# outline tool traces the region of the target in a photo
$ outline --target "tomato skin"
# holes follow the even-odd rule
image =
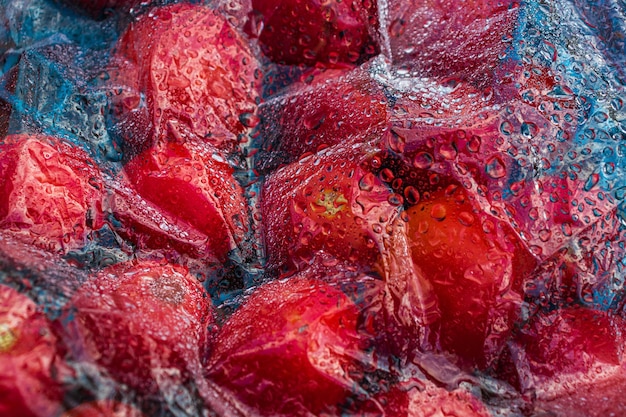
[[[395,205],[389,202],[391,193],[386,184],[372,174],[369,165],[377,150],[369,145],[351,147],[335,147],[277,170],[268,177],[261,192],[261,212],[266,227],[265,236],[268,255],[268,269],[281,273],[300,269],[311,263],[319,254],[318,261],[327,256],[341,262],[346,262],[362,270],[373,270],[380,259],[383,237],[386,232],[386,226],[397,216],[399,203]]]
[[[522,392],[535,391],[540,399],[548,399],[578,390],[586,384],[601,383],[603,379],[615,372],[615,368],[623,366],[622,351],[624,340],[621,332],[626,326],[625,319],[603,312],[575,305],[551,311],[541,311],[522,324],[507,345],[508,348],[500,364],[500,377],[508,380]],[[619,368],[617,376],[623,371]]]
[[[436,335],[435,348],[455,353],[463,366],[483,368],[495,359],[512,330],[512,326],[519,316],[522,299],[521,277],[516,258],[525,256],[525,250],[512,232],[503,222],[478,210],[462,187],[454,182],[438,190],[423,193],[420,202],[406,209],[408,242],[413,263],[420,278],[426,281],[436,300],[439,317],[434,325]]]
[[[351,0],[324,2],[317,0],[291,0],[285,1],[269,0],[252,0],[253,9],[247,24],[247,30],[253,37],[258,37],[260,46],[264,54],[274,62],[281,64],[295,65],[304,64],[309,66],[320,65],[328,67],[354,66],[378,53],[378,45],[372,35],[378,27],[376,2],[363,2]]]
[[[56,374],[62,365],[57,348],[57,338],[52,334],[48,320],[38,309],[33,301],[8,286],[0,285],[0,415],[7,416],[34,417],[52,417],[59,411],[63,394],[62,385]]]
[[[257,411],[261,415],[299,415],[337,412],[339,404],[345,400],[355,386],[349,371],[350,365],[359,354],[360,348],[365,341],[357,332],[359,309],[343,292],[319,279],[315,274],[304,273],[284,281],[274,281],[260,286],[230,318],[224,325],[217,337],[212,356],[208,362],[207,377],[217,384],[233,392],[234,396]]]
[[[208,245],[217,258],[223,262],[230,251],[243,244],[247,235],[248,211],[242,188],[233,177],[234,169],[219,156],[219,152],[207,144],[187,142],[183,143],[169,141],[158,145],[140,154],[126,164],[124,170],[129,180],[138,193],[175,218],[189,225],[207,237]]]
[[[312,83],[306,87],[298,86],[297,92],[290,94],[288,99],[281,96],[262,103],[259,109],[261,120],[261,136],[263,140],[261,150],[255,160],[255,168],[263,172],[274,169],[281,164],[288,164],[325,148],[341,144],[365,142],[382,135],[388,120],[387,101],[381,86],[372,79],[368,69],[361,68],[331,77],[316,77]]]
[[[441,0],[430,0],[417,4],[401,0],[392,0],[389,5],[389,22],[388,27],[392,61],[397,65],[409,70],[419,76],[445,77],[464,79],[483,87],[491,84],[494,70],[500,61],[499,55],[503,54],[509,44],[506,40],[512,40],[519,2],[515,0],[496,1],[488,0],[477,0],[460,3],[451,3]]]
[[[368,408],[354,415],[361,417],[370,417],[383,415],[387,417],[435,417],[452,415],[456,417],[491,417],[491,414],[479,400],[463,389],[447,390],[424,381],[418,380],[403,383],[406,387],[398,385],[385,392],[374,397],[372,401],[367,403]]]
[[[23,237],[27,241],[50,251],[64,253],[84,246],[89,233],[100,228],[103,223],[103,181],[100,173],[95,164],[84,151],[58,138],[42,136],[20,135],[9,135],[0,146],[0,227],[10,230]]]
[[[111,400],[99,400],[81,404],[62,414],[61,417],[144,417],[144,414],[130,405]]]
[[[209,142],[218,148],[228,152],[236,148],[238,135],[246,132],[255,119],[260,78],[257,61],[244,41],[223,17],[214,10],[204,6],[181,3],[155,8],[143,15],[127,29],[118,42],[116,55],[110,66],[119,68],[113,72],[111,85],[129,90],[124,94],[112,98],[113,113],[125,141],[140,151],[151,145],[151,141],[165,133],[171,123],[182,124],[194,135]],[[136,143],[138,137],[140,141],[148,139],[148,143]]]
[[[66,319],[69,332],[77,338],[74,350],[79,359],[97,363],[108,371],[113,377],[145,394],[155,392],[159,387],[151,371],[162,368],[177,368],[181,373],[182,383],[200,368],[200,359],[208,344],[207,328],[213,320],[209,299],[199,282],[183,267],[146,261],[135,265],[131,263],[115,265],[105,269],[83,285],[72,297]]]

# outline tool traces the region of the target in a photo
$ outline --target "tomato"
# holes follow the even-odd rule
[[[133,245],[134,249],[138,252],[146,252],[157,251],[176,263],[185,263],[185,257],[191,258],[188,260],[202,259],[204,267],[215,266],[221,264],[223,259],[219,259],[212,249],[206,234],[193,227],[186,222],[181,222],[177,215],[165,212],[157,205],[145,199],[133,189],[126,176],[122,175],[113,183],[112,192],[107,201],[107,206],[111,214],[109,221],[115,233]]]
[[[500,57],[512,41],[519,1],[515,0],[494,1],[490,0],[476,0],[460,3],[456,3],[443,0],[429,0],[418,4],[402,0],[389,1],[388,28],[392,62],[418,76],[451,77],[466,79],[483,86],[490,84],[494,69],[498,64]]]
[[[348,0],[323,2],[319,0],[252,0],[253,10],[250,14],[246,30],[254,37],[258,37],[260,46],[264,54],[272,61],[281,64],[295,65],[304,64],[310,66],[318,64],[329,67],[352,66],[362,62],[378,53],[378,46],[374,37],[378,27],[376,2]]]
[[[356,417],[373,417],[377,416],[394,417],[437,417],[444,416],[467,417],[491,417],[491,413],[487,409],[479,400],[467,391],[460,388],[449,390],[439,387],[428,381],[416,379],[409,379],[393,386],[387,391],[381,392],[371,397],[356,413],[350,414]]]
[[[282,168],[268,176],[261,193],[261,211],[265,228],[265,240],[268,258],[267,265],[268,270],[283,273],[297,269],[314,262],[342,262],[368,270],[375,269],[379,260],[387,225],[397,216],[401,203],[381,179],[372,174],[370,166],[375,159],[375,148],[365,145],[350,147],[335,147]]]
[[[417,274],[414,278],[418,287],[425,280],[436,301],[439,315],[437,323],[432,325],[437,329],[435,347],[455,353],[464,365],[484,367],[493,360],[510,334],[512,325],[519,315],[522,298],[521,271],[515,258],[524,256],[526,252],[512,231],[501,221],[480,211],[460,185],[451,182],[434,191],[422,193],[420,200],[406,210],[406,231],[411,257]]]
[[[242,38],[219,13],[205,6],[180,3],[173,5],[155,8],[130,25],[118,42],[116,55],[111,64],[111,86],[114,93],[111,98],[114,117],[126,142],[142,150],[152,139],[166,133],[174,124],[221,149],[233,151],[238,143],[237,135],[244,133],[257,122],[256,111],[260,78],[257,61]],[[147,139],[148,143],[136,143]]]
[[[8,286],[0,285],[0,414],[4,416],[37,417],[52,417],[59,411],[63,394],[63,386],[59,378],[61,374],[60,368],[65,366],[61,362],[57,348],[57,339],[51,331],[48,320],[38,309],[33,301]]]
[[[363,142],[382,134],[388,119],[387,102],[381,86],[372,79],[368,71],[359,69],[330,78],[315,79],[307,88],[301,88],[287,99],[281,96],[263,103],[259,110],[262,121],[261,136],[263,140],[262,148],[255,160],[257,169],[266,170],[274,168],[282,163],[290,163],[304,156],[330,146],[352,142]]]
[[[78,359],[97,363],[105,369],[116,379],[136,389],[143,394],[155,392],[158,387],[156,378],[158,372],[164,368],[172,368],[179,371],[183,383],[199,369],[201,357],[207,348],[207,328],[212,322],[213,318],[209,299],[199,282],[183,268],[175,265],[145,261],[137,264],[128,263],[115,265],[103,270],[82,286],[72,297],[69,308],[65,316],[68,332],[77,339],[73,347]]]
[[[111,400],[99,400],[81,404],[62,414],[61,417],[144,417],[144,415],[138,410],[130,405]]]
[[[626,401],[624,398],[623,393],[626,386],[626,377],[623,372],[619,372],[601,381],[595,381],[591,384],[586,384],[581,388],[555,398],[541,399],[534,402],[535,410],[549,414],[576,417],[603,417],[609,415],[613,415],[618,416],[626,413]]]
[[[359,332],[359,308],[341,291],[334,286],[323,282],[317,274],[308,272],[282,281],[274,281],[260,286],[227,321],[217,336],[212,356],[208,362],[207,377],[216,384],[232,391],[233,395],[261,415],[333,415],[356,387],[354,378],[358,378],[361,351],[371,336]]]
[[[622,332],[626,323],[623,319],[603,312],[574,305],[547,312],[541,311],[521,325],[509,344],[500,369],[500,377],[510,381],[523,392],[534,390],[539,398],[547,400],[564,394],[578,392],[588,385],[601,384],[604,379],[622,375],[622,348],[624,343]]]
[[[163,143],[159,142],[155,146],[140,154],[125,165],[124,170],[133,186],[139,194],[182,223],[186,223],[206,236],[211,250],[219,260],[224,261],[231,250],[246,243],[249,215],[246,201],[241,187],[233,176],[234,170],[226,161],[221,158],[216,150],[206,143],[179,142],[170,141]]]
[[[25,240],[50,251],[64,253],[84,246],[91,232],[100,228],[103,223],[103,180],[97,167],[84,151],[60,139],[47,136],[9,135],[0,146],[0,227],[13,231]]]

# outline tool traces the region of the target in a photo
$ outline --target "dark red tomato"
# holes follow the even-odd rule
[[[51,332],[48,321],[44,315],[39,312],[34,302],[27,297],[4,285],[0,285],[0,415],[5,416],[36,417],[51,417],[58,414],[63,394],[61,382],[57,379],[60,375],[59,367],[63,367],[57,352],[57,339]]]
[[[118,264],[103,270],[80,288],[71,299],[67,318],[68,331],[77,339],[73,347],[79,360],[85,360],[97,363],[109,372],[113,377],[145,394],[155,392],[158,387],[155,373],[164,368],[175,368],[181,372],[181,383],[196,373],[200,366],[200,359],[207,347],[207,328],[213,320],[209,298],[198,281],[183,267],[152,262],[143,262],[138,264]]]
[[[173,5],[155,8],[132,24],[119,40],[113,64],[119,66],[119,71],[112,70],[112,86],[121,94],[112,96],[114,112],[123,137],[128,142],[137,146],[137,139],[150,138],[152,130],[159,136],[170,129],[172,124],[178,126],[222,149],[232,150],[237,144],[237,135],[259,122],[255,115],[258,97],[257,89],[260,81],[257,62],[247,44],[219,13],[209,7],[181,3]],[[140,122],[149,121],[147,127]]]
[[[258,154],[256,167],[265,170],[273,168],[282,163],[289,163],[329,146],[351,142],[365,142],[376,136],[380,136],[387,125],[388,116],[387,101],[381,85],[372,80],[367,69],[360,68],[331,78],[315,79],[312,84],[290,95],[288,99],[280,97],[262,104],[259,110],[262,121],[262,132],[263,142],[262,151]]]
[[[100,400],[82,404],[62,414],[61,417],[144,417],[144,415],[138,410],[130,405],[111,400]]]
[[[511,380],[522,391],[534,390],[540,398],[547,399],[566,393],[578,392],[586,385],[593,385],[617,373],[623,372],[621,355],[624,344],[622,333],[626,323],[623,319],[603,312],[578,306],[574,306],[551,311],[547,313],[541,312],[526,322],[508,345],[507,359],[511,361],[508,374],[501,375]]]
[[[103,217],[102,207],[103,195],[103,185],[101,175],[96,165],[84,151],[58,138],[41,136],[13,135],[7,137],[0,146],[0,227],[11,230],[33,244],[54,252],[64,252],[83,247],[90,232],[101,228]]]
[[[168,142],[158,144],[137,156],[125,165],[124,169],[134,188],[145,198],[178,220],[187,224],[205,235],[211,249],[218,259],[224,261],[231,250],[245,243],[248,230],[248,211],[242,188],[233,177],[234,169],[220,157],[216,149],[205,143],[193,143],[188,141],[184,143]]]
[[[407,68],[421,76],[452,77],[470,80],[479,84],[489,83],[500,58],[512,40],[519,1],[515,0],[494,1],[490,0],[477,0],[462,2],[452,2],[445,0],[432,0],[416,3],[409,0],[391,0],[389,4],[389,23],[388,28],[392,59],[394,63]]]
[[[304,64],[311,66],[318,64],[329,67],[352,66],[362,62],[378,53],[378,46],[375,38],[378,26],[376,1],[345,0],[341,1],[301,0],[252,0],[252,10],[247,25],[247,30],[251,36],[259,38],[259,43],[264,54],[276,63],[294,65]]]
[[[357,332],[359,309],[343,292],[307,273],[284,281],[273,281],[258,288],[228,320],[217,337],[206,376],[217,385],[231,391],[235,397],[261,415],[338,415],[339,406],[356,387],[351,371],[357,374],[356,358],[360,355],[360,348],[366,340]]]
[[[374,158],[374,150],[367,145],[359,146],[335,147],[282,168],[268,176],[261,193],[261,211],[264,221],[269,270],[288,271],[301,268],[313,262],[316,257],[319,262],[326,257],[345,262],[367,269],[372,270],[379,261],[387,226],[397,215],[403,198],[394,195],[383,181],[371,173],[369,166]]]
[[[406,210],[408,242],[414,267],[420,280],[425,280],[437,301],[439,313],[437,343],[442,349],[456,353],[464,364],[485,367],[497,354],[510,334],[512,325],[518,316],[521,302],[521,277],[516,276],[520,271],[514,267],[516,262],[515,257],[525,255],[525,251],[513,233],[501,221],[480,211],[462,187],[451,184],[439,190],[423,194],[419,202]]]

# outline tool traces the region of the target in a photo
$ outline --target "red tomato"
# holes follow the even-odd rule
[[[311,66],[318,64],[330,67],[339,66],[352,66],[362,62],[378,53],[378,46],[374,37],[378,27],[376,1],[335,0],[326,2],[318,0],[252,0],[253,11],[250,15],[247,30],[253,36],[259,38],[259,43],[264,54],[276,63],[294,65],[305,64]]]
[[[500,377],[510,381],[523,392],[533,390],[540,399],[548,399],[568,393],[580,392],[587,385],[593,385],[614,374],[619,375],[623,374],[622,363],[622,351],[624,344],[622,333],[626,323],[623,319],[598,311],[577,306],[573,306],[538,314],[530,318],[519,330],[508,346],[501,371]]]
[[[67,315],[69,331],[78,338],[74,347],[78,359],[96,362],[108,371],[114,378],[144,393],[156,392],[158,386],[154,374],[164,368],[175,368],[181,372],[182,383],[199,370],[201,357],[207,347],[207,328],[213,321],[209,299],[199,282],[182,267],[167,264],[163,265],[151,262],[144,262],[139,264],[118,264],[103,270],[79,289],[70,302],[71,308]]]
[[[120,38],[114,65],[119,65],[119,72],[112,71],[112,86],[116,86],[126,93],[112,96],[113,107],[123,138],[134,146],[147,144],[137,142],[151,137],[151,131],[159,136],[169,130],[172,124],[182,126],[196,136],[204,139],[221,149],[233,150],[237,144],[237,135],[257,123],[256,108],[259,97],[257,91],[260,80],[257,61],[244,41],[223,17],[209,7],[181,3],[173,5],[155,8],[149,13],[142,15]],[[147,121],[149,125],[140,125]]]
[[[389,5],[389,23],[388,28],[392,62],[404,67],[419,76],[452,77],[466,79],[485,85],[489,83],[500,58],[512,40],[519,1],[515,0],[496,1],[490,0],[477,0],[462,2],[452,2],[445,0],[431,0],[417,3],[405,0],[390,0]]]
[[[263,146],[256,159],[256,168],[264,170],[272,169],[282,163],[289,163],[297,160],[306,155],[333,145],[369,141],[374,137],[382,135],[383,129],[387,127],[388,114],[386,100],[382,87],[371,78],[368,69],[361,68],[330,79],[324,78],[315,81],[305,88],[301,87],[287,99],[281,96],[262,104],[259,110],[262,120],[262,130]]]
[[[419,277],[427,281],[436,299],[439,312],[437,339],[436,344],[446,351],[450,351],[458,355],[464,364],[483,367],[493,360],[510,334],[512,325],[519,314],[522,293],[520,271],[516,266],[515,258],[524,256],[526,252],[510,229],[502,222],[491,216],[483,213],[473,204],[465,190],[458,185],[452,183],[435,191],[423,193],[419,202],[406,210],[408,242],[413,263]]]
[[[99,400],[82,404],[62,414],[61,417],[144,417],[144,415],[138,410],[130,405],[111,400]]]
[[[595,381],[591,384],[586,384],[581,388],[555,398],[539,399],[534,402],[536,412],[542,412],[546,415],[550,415],[574,417],[594,417],[617,416],[626,415],[626,400],[623,394],[626,387],[626,375],[622,372],[618,372],[610,377],[601,381]]]
[[[318,262],[327,257],[367,269],[373,269],[379,260],[387,225],[397,216],[402,201],[394,196],[385,183],[371,173],[370,165],[375,158],[373,146],[365,145],[358,147],[335,147],[282,168],[268,176],[261,193],[261,211],[264,221],[268,261],[267,268],[271,271],[287,272],[312,263],[317,256]]]
[[[202,260],[203,268],[221,264],[224,258],[219,259],[212,249],[206,234],[180,220],[177,215],[165,212],[155,204],[145,199],[134,190],[125,176],[119,176],[113,184],[112,192],[107,202],[112,215],[110,223],[116,233],[133,244],[137,251],[149,251],[156,250],[175,263],[182,264],[186,262],[185,257]]]
[[[0,285],[0,415],[5,416],[34,417],[52,417],[59,411],[63,394],[61,382],[57,379],[59,375],[60,359],[57,352],[57,338],[51,333],[48,321],[44,315],[39,312],[34,302],[27,297],[4,285]]]
[[[339,410],[340,405],[356,387],[354,377],[358,372],[357,358],[362,355],[361,348],[370,339],[358,334],[359,309],[343,292],[307,273],[284,281],[273,281],[258,288],[230,318],[218,334],[212,357],[209,361],[207,377],[216,384],[232,391],[234,396],[261,415],[335,415]]]
[[[84,151],[60,139],[42,136],[14,135],[6,137],[0,147],[0,227],[14,231],[28,241],[48,250],[59,252],[65,252],[83,247],[90,232],[99,229],[102,225],[103,182],[99,171],[95,164]]]
[[[133,186],[142,196],[181,222],[185,223],[205,235],[211,250],[219,260],[224,261],[231,250],[246,243],[249,217],[246,201],[241,187],[233,177],[234,169],[220,157],[218,152],[208,144],[167,142],[160,143],[137,156],[124,166],[124,170]]]

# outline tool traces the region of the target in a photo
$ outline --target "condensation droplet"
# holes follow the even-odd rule
[[[419,152],[414,158],[413,162],[415,167],[421,169],[428,169],[432,166],[433,162],[433,157],[430,153],[426,152]]]
[[[506,174],[506,168],[504,162],[497,156],[493,156],[487,160],[485,168],[486,173],[492,178],[496,179],[504,177]]]

